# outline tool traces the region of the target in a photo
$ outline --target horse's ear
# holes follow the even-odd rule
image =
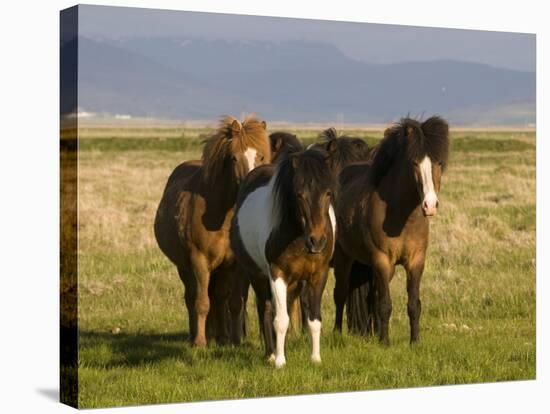
[[[267,125],[265,121],[263,120],[262,119],[261,124],[262,126],[265,131],[267,129]]]
[[[414,128],[411,126],[407,126],[405,129],[405,136],[407,139],[407,140],[411,141],[413,140],[415,136],[414,132]]]
[[[337,141],[336,139],[332,139],[328,141],[325,147],[327,152],[331,153],[336,151],[337,149]]]
[[[277,137],[273,145],[273,150],[275,151],[279,151],[283,144],[283,139],[281,137]]]
[[[242,126],[240,122],[236,119],[232,122],[231,128],[232,134],[235,135],[240,133],[242,128]]]

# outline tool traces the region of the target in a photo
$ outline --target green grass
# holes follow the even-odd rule
[[[196,129],[189,131],[169,130],[122,131],[105,129],[80,141],[79,171],[79,404],[82,408],[328,392],[535,379],[535,141],[533,133],[473,132],[454,133],[449,168],[443,177],[440,214],[432,220],[429,252],[421,289],[423,307],[420,344],[410,347],[404,272],[399,269],[391,285],[394,308],[390,326],[391,346],[385,349],[374,340],[332,333],[334,310],[332,299],[333,278],[331,274],[323,299],[322,364],[317,367],[309,362],[309,335],[291,334],[286,344],[287,366],[278,371],[264,361],[254,307],[254,295],[250,295],[248,314],[249,333],[241,347],[220,347],[213,343],[206,349],[194,349],[187,343],[188,327],[182,287],[175,269],[156,247],[151,225],[168,174],[180,161],[200,157],[200,138],[206,131]],[[304,141],[313,140],[319,131],[297,131]],[[375,143],[375,132],[353,131]],[[156,133],[165,133],[166,137],[155,138]]]

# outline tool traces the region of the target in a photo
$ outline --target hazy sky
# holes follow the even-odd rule
[[[80,6],[79,29],[83,36],[104,37],[108,38],[174,36],[195,38],[253,40],[271,41],[298,40],[331,43],[351,58],[373,63],[385,63],[449,59],[483,63],[498,67],[535,72],[535,34],[524,34],[470,30],[427,28],[420,27],[281,18],[234,15],[102,6]]]

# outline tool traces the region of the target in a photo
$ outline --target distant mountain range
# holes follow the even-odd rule
[[[445,60],[387,64],[370,64],[350,59],[332,45],[294,41],[277,43],[173,38],[137,38],[116,40],[79,38],[79,108],[93,113],[174,119],[210,120],[226,113],[256,112],[263,118],[274,121],[305,122],[341,122],[386,123],[408,114],[418,116],[436,113],[448,117],[453,124],[506,125],[525,125],[535,123],[535,73],[497,68],[480,64]],[[67,54],[76,53],[76,40],[61,45]],[[63,112],[72,112],[75,108],[61,107]]]

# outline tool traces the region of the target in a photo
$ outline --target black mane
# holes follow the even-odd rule
[[[375,152],[372,162],[370,177],[373,184],[376,186],[392,166],[394,161],[399,153],[404,151],[408,160],[412,162],[420,162],[425,156],[429,156],[431,161],[441,163],[444,170],[448,162],[449,142],[449,127],[446,121],[438,116],[433,116],[423,122],[410,118],[403,118],[398,122],[384,132],[384,137],[374,150]]]

